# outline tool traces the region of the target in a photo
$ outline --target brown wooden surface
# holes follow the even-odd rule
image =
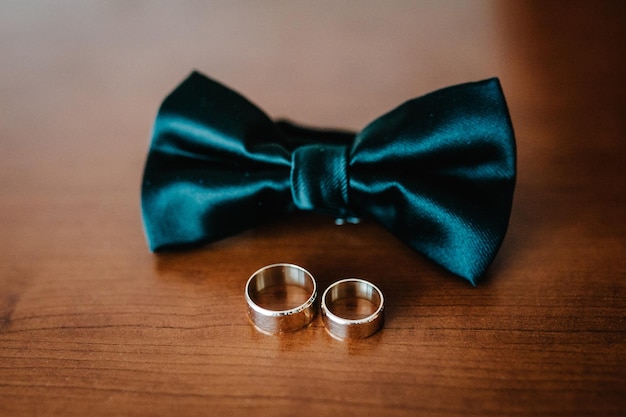
[[[624,415],[626,411],[626,169],[625,8],[622,2],[412,2],[408,1],[236,2],[25,2],[14,0],[0,2],[0,416],[108,416],[305,415],[325,416],[522,415]],[[162,98],[195,67],[242,92],[271,114],[314,125],[357,129],[404,100],[450,84],[500,76],[509,104],[518,140],[519,176],[509,234],[486,279],[476,288],[430,264],[373,223],[338,227],[329,218],[305,215],[266,225],[194,251],[157,257],[146,249],[140,217],[139,188],[152,120]],[[245,281],[258,267],[275,262],[296,262],[313,272],[322,288],[338,278],[354,275],[376,282],[387,296],[387,322],[383,331],[366,340],[349,343],[330,338],[318,318],[310,328],[281,337],[256,333],[246,319],[243,292]]]

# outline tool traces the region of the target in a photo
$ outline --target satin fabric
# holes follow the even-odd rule
[[[148,246],[154,251],[197,245],[223,238],[265,221],[298,210],[313,211],[339,217],[355,216],[373,218],[410,246],[441,266],[475,285],[495,257],[507,230],[515,183],[516,167],[514,134],[499,81],[495,78],[446,88],[407,102],[375,120],[358,133],[306,128],[282,121],[276,122],[241,95],[195,71],[164,100],[156,118],[142,186],[142,211]]]

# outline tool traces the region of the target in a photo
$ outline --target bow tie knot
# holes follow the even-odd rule
[[[328,213],[337,217],[344,217],[350,213],[349,202],[348,149],[347,145],[310,144],[298,147],[292,152],[291,178],[291,190],[293,201],[298,209]]]

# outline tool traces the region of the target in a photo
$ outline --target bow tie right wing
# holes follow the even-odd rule
[[[350,157],[350,204],[358,207],[362,213],[375,218],[406,243],[440,265],[475,284],[493,260],[506,232],[511,208],[516,172],[514,136],[506,104],[498,80],[489,80],[450,87],[407,102],[371,123],[356,138]]]

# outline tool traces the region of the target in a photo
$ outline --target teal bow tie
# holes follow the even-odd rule
[[[476,284],[496,255],[508,227],[516,174],[514,137],[504,97],[497,78],[454,86],[409,101],[377,119],[358,133],[303,128],[286,122],[274,122],[262,111],[239,94],[198,73],[193,73],[163,102],[156,119],[142,186],[142,210],[147,241],[151,250],[171,249],[209,242],[239,232],[260,222],[298,210],[314,211],[340,217],[366,217],[375,219],[410,246],[446,269]]]

